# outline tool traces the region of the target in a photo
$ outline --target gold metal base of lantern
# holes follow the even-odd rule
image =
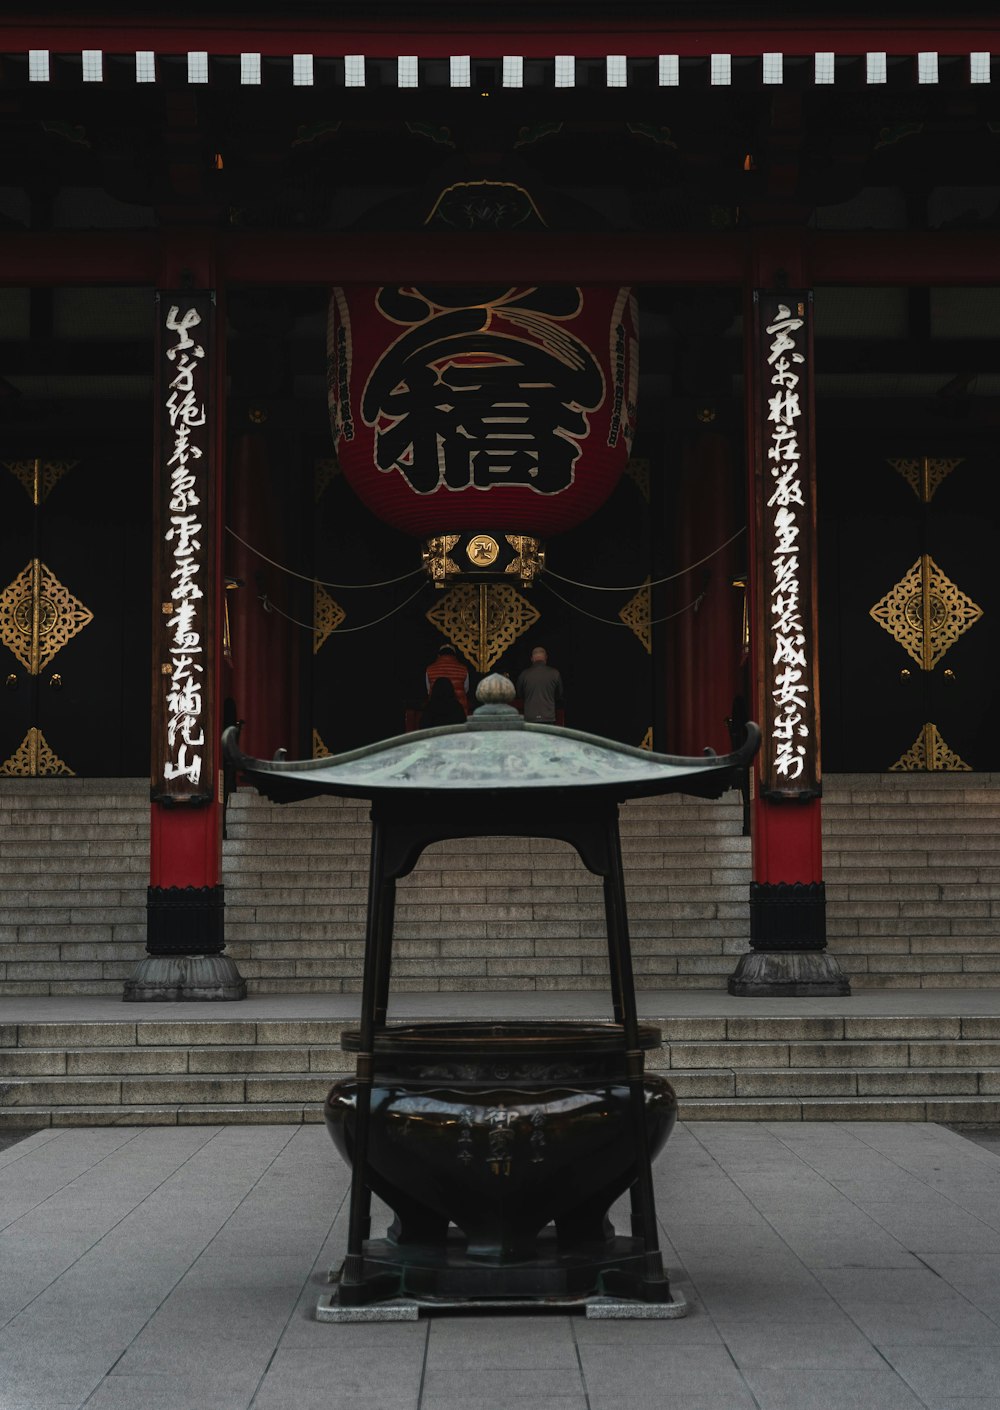
[[[516,577],[525,588],[532,586],[537,575],[544,567],[545,551],[542,542],[533,536],[525,535],[468,531],[434,536],[425,541],[422,551],[423,565],[437,588],[444,588],[453,580],[497,579],[510,580]]]

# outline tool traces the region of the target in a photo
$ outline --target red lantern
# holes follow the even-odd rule
[[[579,525],[609,497],[628,459],[634,428],[638,370],[635,302],[629,289],[601,286],[394,287],[365,285],[333,290],[328,325],[329,407],[342,472],[364,503],[385,523],[420,537],[492,527],[515,534],[544,535]]]

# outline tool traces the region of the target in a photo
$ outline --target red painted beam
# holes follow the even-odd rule
[[[364,282],[464,281],[658,283],[669,285],[741,285],[744,281],[771,284],[774,271],[758,270],[761,232],[653,236],[641,235],[527,233],[501,236],[433,233],[302,234],[222,231],[208,237],[215,259],[217,281],[234,284],[301,285]],[[993,232],[834,232],[782,231],[782,244],[800,251],[801,283],[904,286],[918,284],[971,285],[1000,283],[1000,243]],[[183,269],[183,245],[205,246],[204,232],[154,231],[125,232],[0,232],[0,283],[13,286],[83,284],[156,285],[166,248]]]
[[[432,58],[465,53],[484,58],[509,54],[545,58],[568,52],[582,58],[602,57],[610,53],[641,57],[668,53],[701,58],[716,51],[749,57],[773,50],[790,56],[832,51],[842,55],[879,51],[906,56],[925,50],[949,55],[996,49],[1000,23],[980,17],[914,16],[898,23],[829,17],[788,22],[779,16],[752,21],[630,18],[609,7],[606,19],[597,20],[569,13],[562,19],[529,19],[512,11],[506,20],[492,12],[487,20],[466,16],[409,19],[396,14],[382,26],[366,18],[332,17],[321,25],[305,20],[241,16],[238,27],[214,17],[193,20],[164,13],[130,20],[118,15],[96,15],[85,21],[32,22],[27,16],[0,21],[0,52],[19,53],[35,48],[70,54],[89,47],[119,54],[148,49],[161,54],[182,54],[192,50],[227,56],[249,51],[284,57],[296,52],[336,58],[346,53],[392,58],[402,53]]]

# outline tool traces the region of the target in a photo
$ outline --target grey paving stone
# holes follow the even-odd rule
[[[427,1372],[509,1368],[561,1368],[577,1375],[579,1367],[573,1326],[568,1318],[504,1316],[486,1319],[435,1319],[430,1323],[426,1361]]]
[[[484,1367],[478,1372],[471,1366],[445,1370],[428,1367],[424,1376],[422,1401],[429,1406],[475,1406],[477,1410],[508,1410],[511,1405],[535,1407],[550,1406],[554,1410],[583,1410],[586,1405],[584,1388],[578,1365],[571,1369],[547,1367],[517,1367],[492,1365]]]
[[[1000,1323],[1000,1253],[965,1252],[961,1253],[922,1253],[922,1260],[974,1306]]]
[[[664,1330],[661,1356],[637,1358],[609,1345],[580,1347],[580,1356],[587,1392],[592,1402],[616,1393],[620,1407],[641,1402],[641,1398],[668,1392],[674,1396],[698,1396],[715,1397],[717,1405],[728,1405],[746,1391],[743,1378],[724,1347],[704,1346],[670,1346],[670,1332],[673,1322],[662,1322]]]
[[[106,1377],[86,1402],[87,1410],[144,1410],[247,1410],[252,1393],[240,1387],[207,1387],[200,1378],[176,1374],[152,1376],[146,1375],[124,1375],[116,1372]]]
[[[959,1294],[929,1269],[819,1269],[816,1276],[869,1339],[880,1349],[888,1345],[921,1347],[982,1348],[995,1347],[997,1342],[997,1324],[973,1307]]]
[[[883,1365],[861,1368],[851,1364],[843,1364],[835,1368],[750,1368],[746,1370],[747,1381],[761,1410],[924,1410],[925,1404],[893,1370]]]
[[[928,1404],[933,1406],[958,1397],[988,1397],[992,1396],[994,1406],[997,1402],[997,1387],[1000,1382],[1000,1347],[995,1340],[993,1345],[965,1346],[961,1356],[942,1357],[935,1347],[905,1344],[886,1344],[882,1349],[887,1360],[912,1389]]]

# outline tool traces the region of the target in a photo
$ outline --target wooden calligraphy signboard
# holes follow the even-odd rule
[[[755,657],[763,740],[758,762],[762,796],[778,799],[799,799],[820,796],[820,778],[815,545],[815,447],[813,409],[813,304],[811,291],[754,291],[755,556]]]
[[[159,292],[157,298],[156,478],[154,571],[152,791],[154,802],[203,805],[214,797],[216,758],[213,676],[215,645],[215,470],[213,449],[211,360],[214,298],[209,292]]]

